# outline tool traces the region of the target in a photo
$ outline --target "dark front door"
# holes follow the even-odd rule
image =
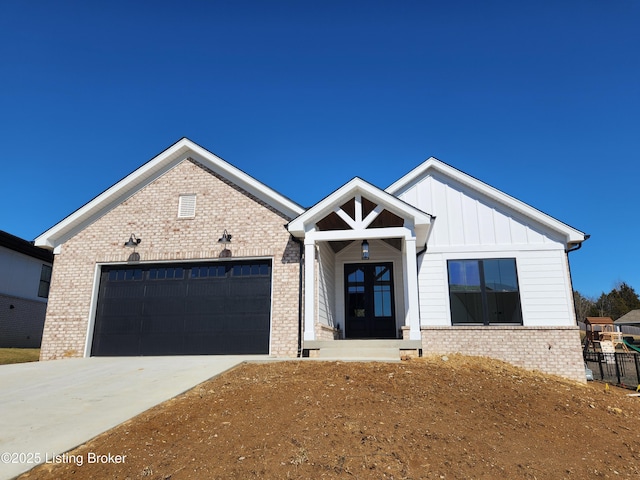
[[[393,290],[393,272],[392,263],[383,263],[349,264],[345,265],[345,334],[347,338],[396,338],[395,308]]]

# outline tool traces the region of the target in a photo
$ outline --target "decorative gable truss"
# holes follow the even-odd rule
[[[293,220],[288,226],[289,232],[298,238],[304,239],[305,249],[305,311],[304,340],[311,341],[316,339],[314,326],[318,320],[315,303],[317,286],[316,281],[322,282],[327,279],[316,279],[316,249],[318,243],[327,242],[336,253],[354,241],[367,240],[382,240],[400,249],[402,253],[402,276],[405,287],[405,308],[403,325],[410,327],[410,339],[416,340],[420,339],[420,330],[418,308],[418,291],[416,258],[417,246],[423,247],[426,243],[432,219],[432,216],[408,204],[359,178],[355,178]],[[333,275],[340,275],[339,271]]]

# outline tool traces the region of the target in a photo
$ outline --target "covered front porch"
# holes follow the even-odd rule
[[[320,342],[339,340],[378,341],[410,340],[416,342],[421,340],[418,295],[417,255],[425,247],[432,217],[358,178],[351,181],[292,221],[288,226],[289,232],[304,242],[304,279],[303,350],[315,349]]]

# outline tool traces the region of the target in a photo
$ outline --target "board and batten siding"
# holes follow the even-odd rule
[[[448,284],[447,261],[462,259],[516,258],[518,278],[524,326],[572,326],[576,324],[571,302],[571,288],[564,244],[559,234],[541,225],[535,224],[518,213],[499,203],[436,173],[420,180],[400,195],[401,199],[435,216],[427,246],[427,250],[419,260],[419,292],[421,324],[425,326],[451,326]]]
[[[469,246],[484,247],[511,245],[542,245],[563,248],[563,241],[560,235],[540,225],[535,225],[516,212],[499,203],[465,187],[452,180],[436,173],[421,180],[400,195],[400,199],[436,217],[434,221],[428,243],[430,248],[438,247]]]

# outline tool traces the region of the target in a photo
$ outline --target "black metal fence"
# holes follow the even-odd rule
[[[605,353],[597,351],[584,351],[584,359],[588,367],[593,371],[594,380],[600,380],[626,388],[630,388],[635,389],[640,383],[640,355],[633,353]]]

